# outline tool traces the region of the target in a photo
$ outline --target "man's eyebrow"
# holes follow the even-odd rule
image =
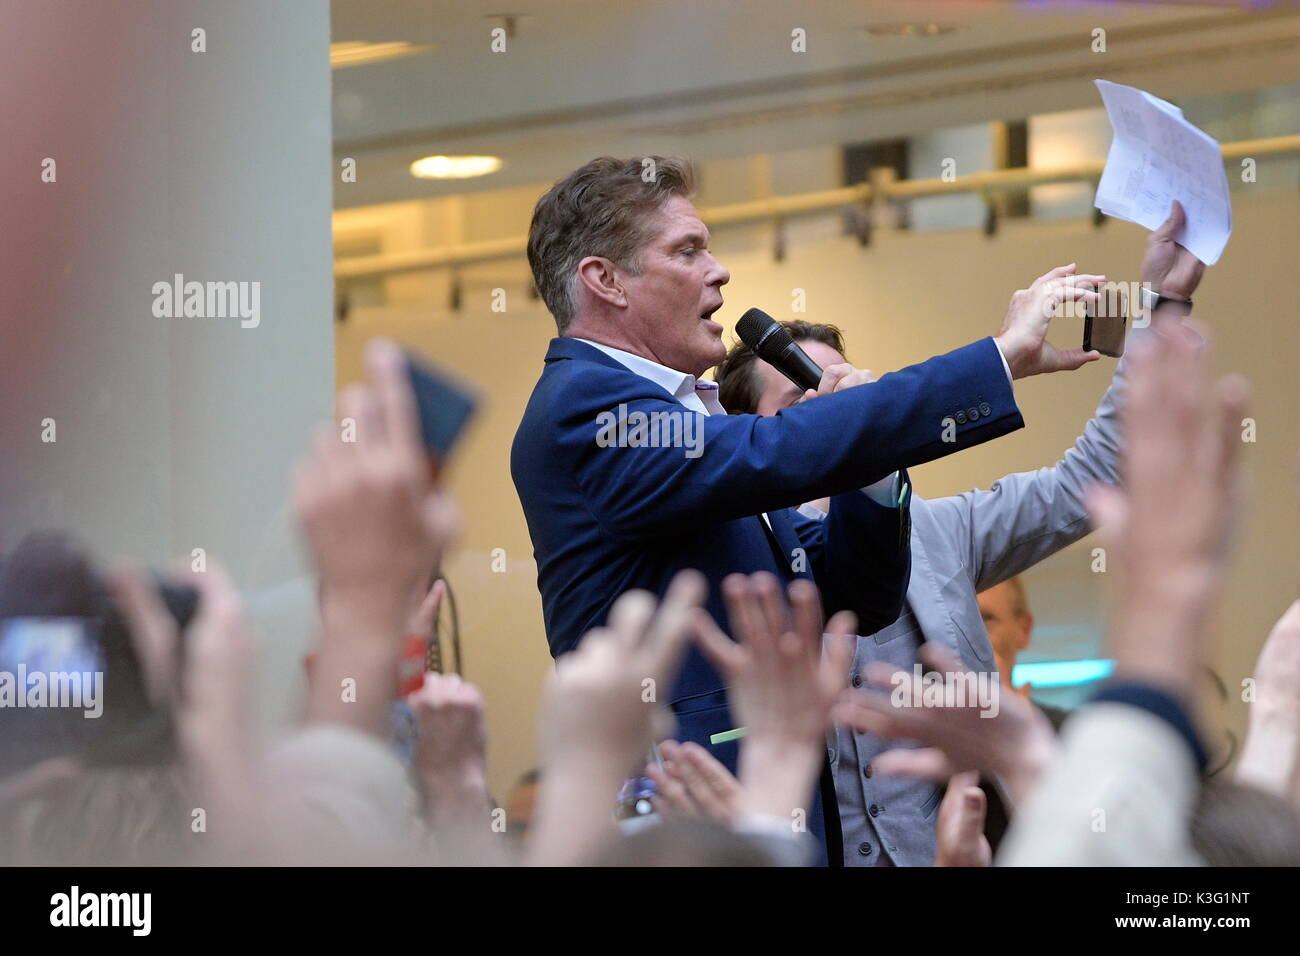
[[[676,238],[676,244],[680,244],[688,242],[701,245],[707,245],[710,237],[707,233],[693,230]]]

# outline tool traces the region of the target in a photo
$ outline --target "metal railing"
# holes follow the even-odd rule
[[[1017,168],[967,174],[949,182],[943,178],[894,180],[892,169],[874,169],[868,182],[833,189],[698,209],[703,220],[711,229],[783,221],[844,209],[881,210],[893,202],[947,194],[981,193],[994,209],[998,194],[1025,190],[1033,186],[1067,182],[1098,182],[1104,167],[1104,161],[1092,161],[1068,167],[1047,169]],[[342,282],[442,268],[456,267],[523,256],[527,248],[525,235],[494,240],[335,260],[335,278]],[[1226,143],[1221,148],[1226,163],[1248,158],[1300,153],[1300,134]]]

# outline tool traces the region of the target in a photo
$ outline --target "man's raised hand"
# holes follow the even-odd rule
[[[1036,279],[1028,288],[1014,292],[1001,330],[995,338],[1014,379],[1042,373],[1076,369],[1101,357],[1099,352],[1080,349],[1056,349],[1046,338],[1053,314],[1058,306],[1067,301],[1097,302],[1100,294],[1095,290],[1106,282],[1105,275],[1077,274],[1075,263],[1053,269]]]
[[[1153,291],[1170,298],[1190,300],[1204,274],[1205,266],[1191,253],[1175,241],[1174,237],[1185,225],[1185,215],[1180,203],[1174,200],[1168,219],[1148,236],[1141,268],[1141,278]]]

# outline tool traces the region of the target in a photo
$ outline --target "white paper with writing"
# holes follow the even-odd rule
[[[1131,221],[1153,231],[1165,221],[1175,198],[1183,205],[1186,224],[1175,239],[1208,266],[1217,262],[1231,233],[1231,203],[1219,142],[1187,121],[1178,107],[1139,89],[1098,79],[1096,83],[1112,124],[1113,138],[1094,205],[1109,216]]]

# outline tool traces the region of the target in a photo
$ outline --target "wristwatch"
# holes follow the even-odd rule
[[[1193,302],[1189,299],[1184,299],[1160,294],[1144,285],[1139,288],[1139,296],[1142,310],[1148,314],[1153,313],[1162,303],[1176,303],[1186,306],[1190,312]]]

